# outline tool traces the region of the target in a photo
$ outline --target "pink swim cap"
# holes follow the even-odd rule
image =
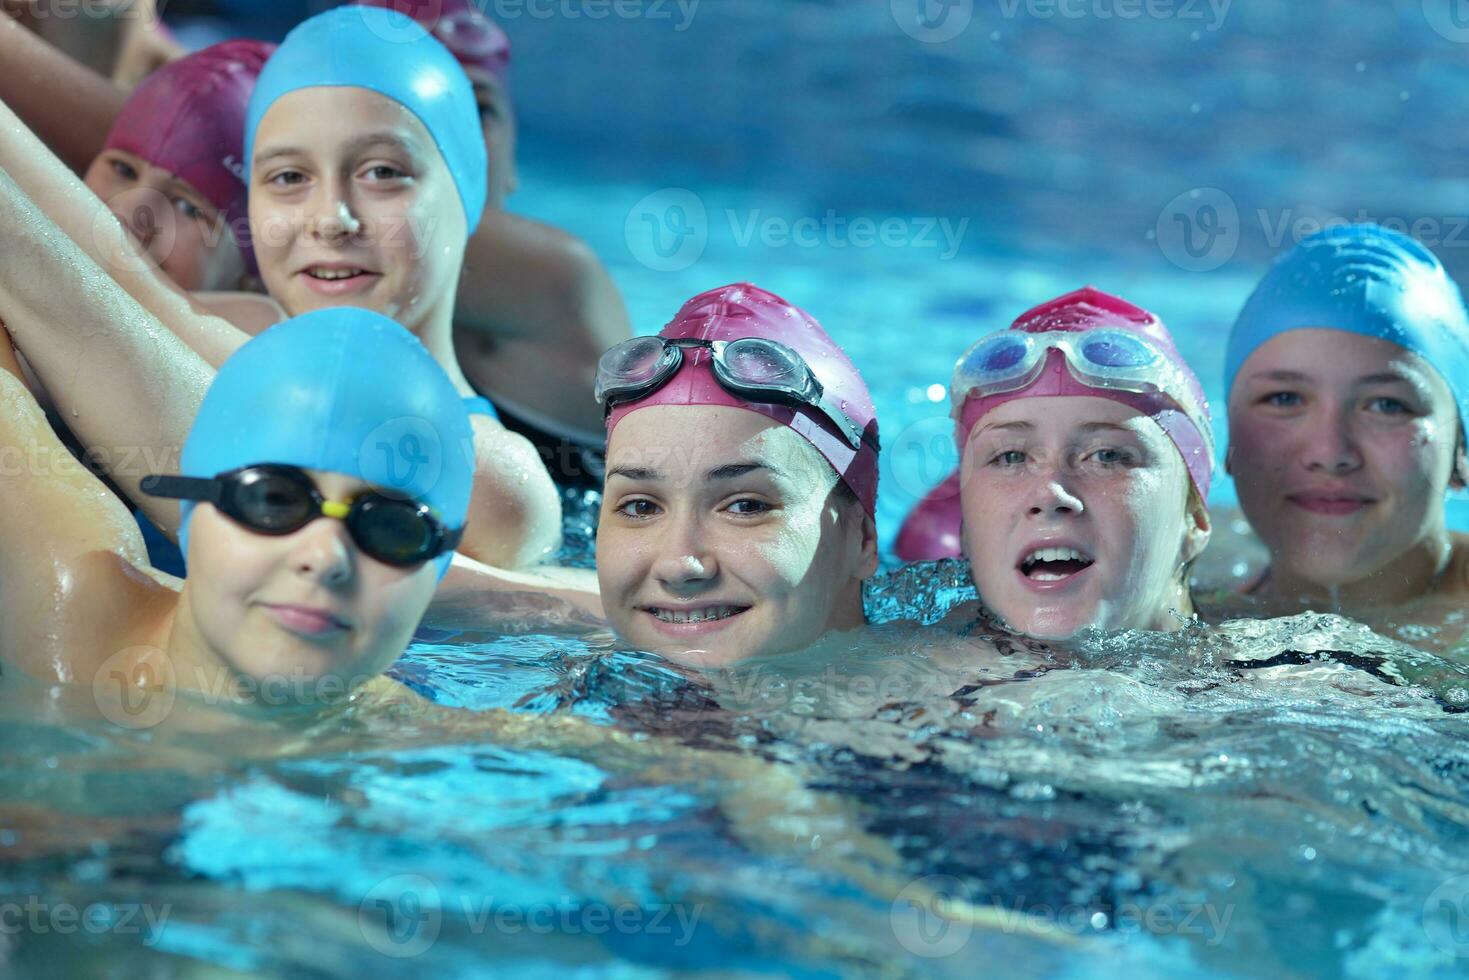
[[[1050,350],[1040,377],[1021,390],[983,397],[971,397],[952,407],[958,418],[956,437],[962,454],[974,425],[987,413],[1010,401],[1029,397],[1080,396],[1102,397],[1124,404],[1155,420],[1179,450],[1201,501],[1206,501],[1212,477],[1212,441],[1205,429],[1212,423],[1208,403],[1197,377],[1179,352],[1169,331],[1154,314],[1089,286],[1047,302],[1021,315],[1009,329],[1028,333],[1079,332],[1103,328],[1124,330],[1145,337],[1179,372],[1189,394],[1204,415],[1197,421],[1189,416],[1178,403],[1166,395],[1135,393],[1091,386],[1073,375],[1060,351]]]
[[[235,40],[217,44],[165,65],[144,79],[127,101],[108,135],[104,149],[128,152],[192,185],[225,217],[252,273],[256,270],[247,223],[247,194],[243,156],[246,110],[258,76],[275,45],[251,40]]]
[[[511,53],[509,40],[505,33],[482,9],[486,0],[477,3],[472,0],[358,0],[359,5],[392,9],[413,18],[445,46],[464,67],[481,69],[497,78],[502,84],[508,82],[508,71]]]
[[[688,301],[658,336],[668,339],[683,338],[730,341],[745,338],[762,338],[782,343],[800,354],[822,385],[825,398],[851,418],[865,432],[861,448],[856,451],[831,421],[816,409],[745,401],[721,387],[709,366],[710,353],[698,350],[685,351],[683,367],[667,384],[640,400],[615,406],[607,420],[608,435],[626,415],[643,408],[664,405],[703,405],[742,408],[770,418],[798,432],[827,460],[869,514],[874,516],[878,481],[877,418],[869,390],[851,360],[810,315],[777,296],[746,282],[706,292]]]

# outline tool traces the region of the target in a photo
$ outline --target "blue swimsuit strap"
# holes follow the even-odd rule
[[[498,420],[500,416],[489,399],[479,396],[470,396],[463,399],[466,409],[470,415],[481,415]]]

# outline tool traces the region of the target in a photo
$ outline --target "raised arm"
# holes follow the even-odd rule
[[[141,477],[177,466],[179,452],[214,370],[116,284],[110,276],[52,223],[4,171],[0,172],[0,316],[66,422],[121,489],[134,496]],[[178,504],[139,495],[133,498],[156,524],[172,533],[178,525]]]
[[[128,96],[127,90],[68,56],[8,16],[0,15],[0,97],[77,173],[84,172],[103,145],[114,122]]]
[[[147,590],[147,556],[138,528],[120,501],[72,457],[56,437],[37,402],[24,385],[9,335],[0,327],[0,654],[29,674],[46,680],[69,681],[76,679],[76,658],[94,656],[98,642],[124,621],[139,614],[126,606]],[[4,253],[8,258],[14,250],[6,236]]]
[[[169,284],[149,266],[110,209],[33,134],[7,105],[0,104],[0,165],[47,218],[142,307],[211,366],[217,367],[249,337],[222,318],[210,315]],[[35,363],[31,344],[17,336],[27,359]],[[66,326],[59,323],[56,328],[65,332]]]

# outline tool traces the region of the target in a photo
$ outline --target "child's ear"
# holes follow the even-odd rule
[[[1199,557],[1208,545],[1212,534],[1212,523],[1207,507],[1199,498],[1196,493],[1190,493],[1190,502],[1186,522],[1186,527],[1182,551],[1182,562],[1186,565]]]

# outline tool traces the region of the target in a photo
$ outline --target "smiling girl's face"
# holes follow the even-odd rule
[[[358,306],[384,313],[420,335],[427,323],[449,325],[467,240],[467,222],[452,176],[428,130],[406,107],[377,93],[356,87],[311,87],[284,95],[267,111],[256,130],[248,211],[261,275],[271,295],[292,315],[332,306]]]
[[[802,436],[758,413],[738,408],[706,406],[653,406],[629,414],[614,428],[609,441],[607,480],[597,540],[598,576],[608,618],[622,639],[637,647],[699,665],[714,666],[807,647],[828,630],[862,625],[861,582],[876,570],[875,528],[858,502],[838,487],[837,474]]]
[[[1039,638],[1064,639],[1089,626],[1107,629],[1174,629],[1193,610],[1182,582],[1183,566],[1201,551],[1209,538],[1208,512],[1194,502],[1189,477],[1179,453],[1158,425],[1132,408],[1106,398],[1059,396],[1014,399],[985,414],[970,432],[963,454],[961,485],[964,547],[980,597],[1013,630]]]
[[[244,257],[225,217],[194,185],[132,153],[117,148],[102,151],[85,173],[84,182],[109,208],[140,245],[146,257],[184,292],[238,290],[247,270]]]
[[[1455,482],[1456,450],[1461,435],[1457,410],[1447,384],[1424,359],[1390,342],[1337,330],[1301,329],[1282,333],[1253,352],[1242,367],[1229,397],[1231,468],[1245,515],[1272,553],[1272,576],[1319,588],[1347,585],[1384,572],[1419,548],[1447,552],[1444,495]]]

